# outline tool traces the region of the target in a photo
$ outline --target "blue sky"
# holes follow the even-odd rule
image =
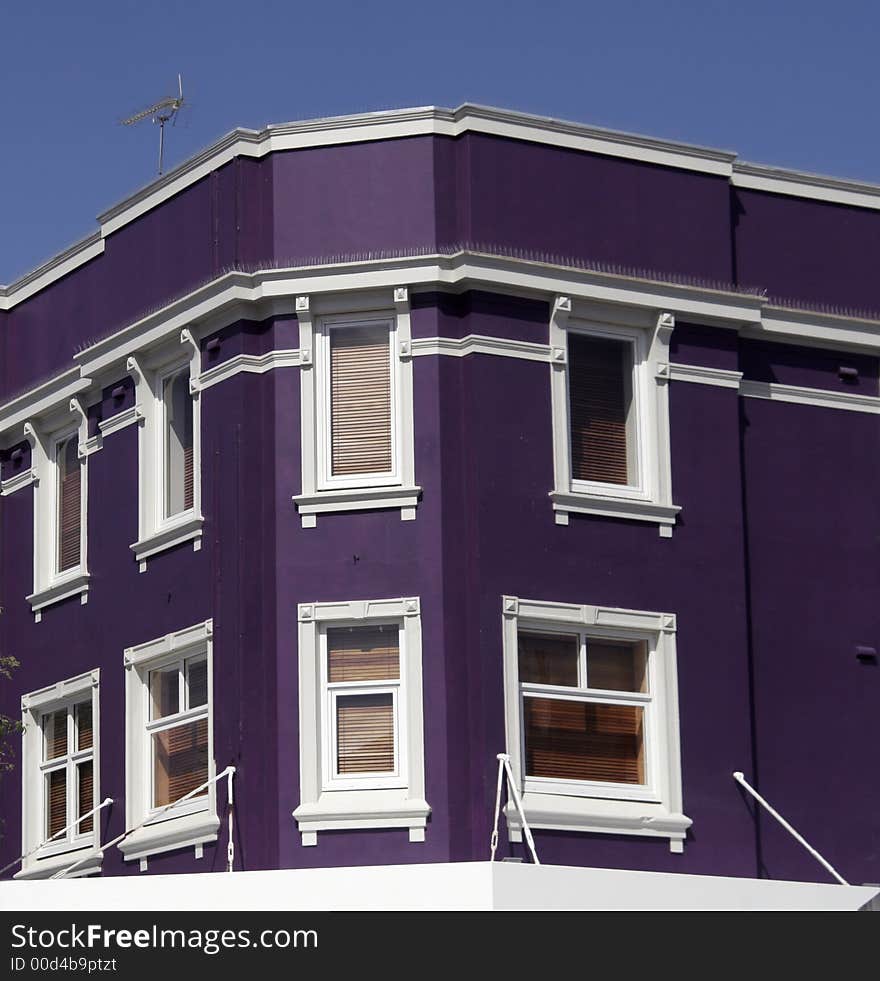
[[[279,2],[99,0],[25,2],[6,0],[0,9],[0,280],[7,283],[97,227],[94,216],[154,177],[157,134],[150,122],[124,129],[118,121],[172,90],[180,70],[190,105],[169,135],[166,161],[172,166],[234,128],[326,115],[425,104],[453,106],[469,100],[738,151],[743,159],[880,182],[880,83],[876,53],[880,5],[867,2],[667,0],[592,0],[397,2]]]

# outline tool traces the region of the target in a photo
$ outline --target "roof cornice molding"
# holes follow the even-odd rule
[[[455,109],[428,106],[322,118],[270,125],[260,130],[238,128],[97,216],[101,229],[7,286],[0,285],[0,310],[9,309],[103,251],[103,239],[237,157],[258,158],[279,151],[427,135],[459,136],[466,132],[482,133],[710,174],[729,179],[735,186],[871,209],[880,209],[880,185],[740,162],[734,152],[715,149],[488,106],[464,104]]]
[[[880,185],[860,181],[826,176],[735,160],[731,180],[734,186],[764,192],[812,199],[849,206],[876,210],[880,209]]]

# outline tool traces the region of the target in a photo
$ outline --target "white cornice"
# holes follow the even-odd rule
[[[9,309],[103,251],[105,238],[237,157],[261,158],[273,152],[407,137],[437,135],[454,137],[473,132],[587,152],[715,175],[729,179],[737,186],[873,209],[880,208],[880,186],[741,162],[730,152],[492,107],[465,104],[455,109],[421,107],[323,118],[271,125],[261,130],[238,128],[154,181],[130,195],[97,217],[101,229],[8,286],[0,286],[0,310]]]
[[[831,314],[826,315],[771,306],[760,296],[695,285],[680,284],[473,251],[462,251],[452,254],[417,255],[281,269],[227,273],[99,341],[73,356],[75,367],[0,406],[0,430],[7,444],[16,426],[67,405],[69,398],[95,388],[114,371],[124,372],[126,359],[172,341],[186,327],[197,339],[243,318],[260,320],[273,315],[294,315],[295,297],[343,294],[367,297],[405,285],[412,292],[422,290],[459,292],[480,289],[546,301],[550,306],[556,296],[566,296],[585,309],[638,311],[655,317],[659,310],[687,320],[739,330],[751,336],[847,349],[880,350],[880,322]],[[413,354],[496,354],[541,361],[549,360],[549,347],[545,344],[471,334],[463,339],[425,338],[413,342]],[[261,356],[242,356],[204,372],[198,383],[205,388],[243,371],[260,373],[282,366],[297,366],[302,355],[294,349]],[[674,379],[733,386],[734,374],[677,365],[672,368]],[[120,423],[137,421],[135,413],[122,419]]]
[[[880,397],[845,392],[747,380],[743,380],[740,385],[741,396],[796,404],[873,414],[880,414]]]
[[[781,168],[736,161],[733,166],[731,181],[734,186],[771,193],[812,199],[855,207],[880,210],[880,186],[865,182],[837,178]]]
[[[469,131],[620,157],[730,177],[734,153],[490,107],[465,104],[454,110],[438,107],[421,107],[323,118],[270,125],[262,130],[236,129],[222,139],[100,215],[101,236],[108,235],[237,156],[262,157],[271,152],[407,137],[436,135],[456,137]]]
[[[501,338],[483,335],[468,335],[462,338],[434,337],[414,339],[412,343],[412,356],[437,355],[446,355],[460,357],[476,354],[494,355],[545,362],[550,362],[550,345],[505,338]]]
[[[53,377],[30,390],[17,396],[0,407],[0,432],[7,432],[24,424],[28,419],[37,418],[62,406],[68,404],[70,399],[88,389],[92,381],[76,366],[60,374]]]
[[[668,367],[671,380],[687,382],[735,389],[739,389],[742,378],[742,372],[680,363],[670,363]]]

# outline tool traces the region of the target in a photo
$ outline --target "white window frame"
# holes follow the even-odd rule
[[[661,536],[670,537],[680,508],[672,503],[668,391],[669,369],[669,343],[675,322],[672,313],[664,312],[654,315],[642,310],[616,309],[559,295],[554,302],[549,334],[551,357],[551,391],[554,469],[554,488],[550,494],[557,524],[568,525],[570,513],[583,513],[657,523]],[[575,334],[621,341],[631,345],[633,363],[632,380],[634,457],[638,471],[637,480],[628,486],[573,479],[572,474],[568,365],[569,335]]]
[[[44,761],[43,720],[48,713],[68,709],[68,747],[66,768],[73,768],[84,759],[91,758],[93,774],[93,808],[100,802],[100,727],[99,691],[100,672],[96,669],[23,696],[21,701],[23,732],[22,749],[22,868],[14,877],[18,879],[46,878],[60,870],[81,861],[71,876],[82,876],[100,872],[103,854],[100,848],[100,826],[102,811],[93,814],[92,831],[81,834],[69,833],[47,844],[40,844],[47,838],[44,783],[46,772],[56,767]],[[73,751],[71,705],[91,700],[93,745],[88,751]],[[70,794],[70,780],[68,776],[67,797],[67,825],[75,821],[76,797]]]
[[[303,527],[314,527],[319,514],[366,509],[400,509],[401,520],[414,520],[421,489],[415,484],[414,461],[412,354],[409,296],[407,288],[397,288],[392,291],[381,291],[296,297],[296,312],[299,322],[300,350],[302,493],[293,497],[301,517]],[[391,367],[392,423],[392,472],[335,477],[331,474],[330,360],[330,333],[338,327],[374,326],[388,323]]]
[[[502,597],[502,616],[506,741],[512,769],[522,796],[526,818],[533,828],[668,837],[672,852],[682,852],[686,833],[692,822],[682,812],[682,796],[676,654],[676,615],[506,597]],[[645,706],[646,783],[642,785],[560,780],[525,776],[524,728],[522,718],[524,691],[539,694],[544,690],[556,699],[567,694],[579,701],[638,704]],[[522,685],[519,680],[518,636],[521,631],[579,635],[579,639],[592,638],[642,642],[647,644],[649,689],[647,694],[568,689],[552,686]],[[506,813],[511,840],[521,841],[521,826],[515,809],[508,807]]]
[[[321,760],[322,791],[375,789],[388,787],[405,789],[408,784],[406,762],[407,730],[407,712],[400,707],[406,702],[407,682],[406,632],[402,621],[390,620],[380,624],[379,620],[370,620],[376,626],[396,625],[398,629],[399,677],[396,681],[388,680],[373,682],[330,682],[328,676],[327,622],[319,626],[321,690],[324,702],[321,721],[323,751]],[[395,768],[392,774],[363,774],[346,776],[338,774],[336,746],[336,703],[339,695],[390,694],[392,698],[394,725],[394,750]],[[334,623],[328,627],[356,626],[358,622]]]
[[[40,622],[44,608],[78,595],[82,604],[87,604],[90,580],[87,561],[88,525],[88,461],[84,446],[88,437],[86,413],[78,399],[70,402],[70,409],[80,414],[80,421],[72,421],[69,414],[58,415],[41,423],[33,420],[25,424],[24,432],[32,447],[32,469],[34,473],[34,563],[33,592],[26,598],[31,607],[36,622]],[[60,486],[57,454],[60,444],[73,436],[77,440],[77,455],[80,467],[80,564],[62,572],[58,571],[59,520],[58,497]]]
[[[379,600],[299,604],[298,621],[300,780],[300,804],[294,812],[304,846],[316,845],[318,831],[340,829],[407,828],[411,842],[423,841],[430,808],[425,799],[421,621],[418,597]],[[327,686],[326,630],[335,626],[384,625],[395,624],[399,626],[400,678],[396,684],[387,682],[339,684],[339,688],[353,693],[397,689],[396,759],[399,772],[393,776],[373,774],[355,778],[334,776],[335,749],[331,708],[335,686]]]
[[[152,732],[167,727],[170,718],[178,723],[203,717],[205,710],[201,707],[153,722],[150,717],[149,675],[151,671],[203,656],[207,661],[208,780],[216,775],[214,752],[213,641],[213,620],[208,620],[126,650],[124,656],[126,683],[126,828],[135,828],[163,809],[153,806]],[[206,795],[193,798],[165,812],[155,822],[135,831],[118,845],[126,861],[143,860],[150,855],[181,848],[194,847],[199,856],[204,842],[216,840],[220,821],[217,813],[216,784],[211,782]]]
[[[181,344],[168,345],[128,359],[127,369],[134,379],[137,416],[139,424],[139,515],[138,540],[130,546],[141,572],[146,572],[148,558],[185,542],[192,541],[194,551],[200,550],[204,521],[202,511],[201,466],[201,407],[198,381],[201,365],[199,345],[188,329],[181,332]],[[193,504],[191,508],[170,516],[166,514],[166,408],[163,388],[165,381],[173,375],[187,370],[189,374],[189,386],[193,416]]]

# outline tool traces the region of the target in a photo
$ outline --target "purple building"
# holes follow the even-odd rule
[[[873,738],[880,701],[880,459],[880,300],[874,268],[880,249],[880,187],[742,163],[735,154],[465,104],[457,110],[412,109],[236,131],[100,216],[100,230],[0,292],[0,650],[22,665],[0,688],[0,711],[24,721],[13,772],[2,778],[0,860],[18,880],[193,873],[486,862],[493,825],[499,752],[506,754],[543,865],[687,876],[828,883],[834,880],[731,776],[739,770],[851,884],[880,883],[880,793]],[[503,804],[497,857],[531,859],[514,801]]]

